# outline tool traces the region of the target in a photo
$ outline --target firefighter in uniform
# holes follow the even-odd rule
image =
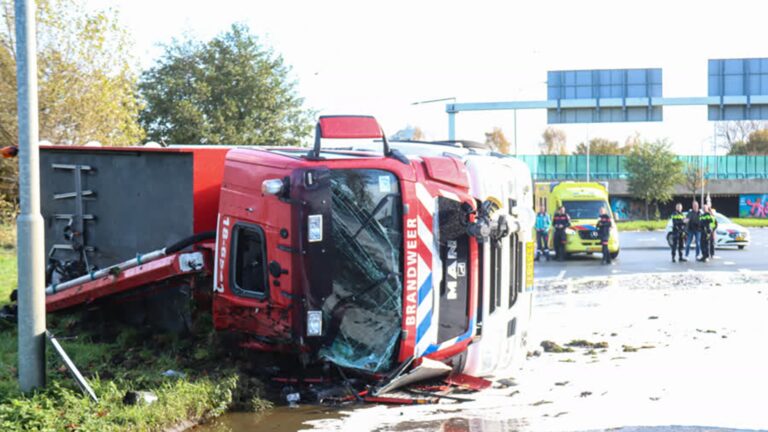
[[[685,216],[682,212],[682,203],[676,203],[675,210],[671,217],[672,223],[672,243],[671,247],[672,257],[672,262],[676,262],[675,256],[677,251],[679,262],[685,262],[688,260],[683,257],[683,252],[686,228],[687,222]]]
[[[610,217],[607,213],[605,207],[600,207],[600,216],[597,223],[598,235],[602,245],[602,263],[607,264],[611,264],[611,258],[608,246],[612,222]]]
[[[710,255],[710,243],[712,236],[712,228],[714,221],[714,219],[709,210],[709,206],[705,204],[702,207],[702,212],[699,219],[700,220],[701,242],[701,250],[702,256],[697,260],[701,262],[708,262]]]
[[[565,257],[565,246],[567,241],[566,230],[571,225],[569,216],[566,212],[564,206],[560,206],[555,214],[554,214],[552,222],[554,229],[554,236],[553,240],[556,258],[559,261],[564,261]]]

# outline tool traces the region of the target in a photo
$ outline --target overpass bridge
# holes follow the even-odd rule
[[[718,210],[729,216],[739,216],[739,202],[748,199],[754,200],[754,195],[768,195],[768,156],[699,156],[685,155],[677,157],[687,166],[702,167],[706,181],[705,186],[705,194],[709,194]],[[530,169],[535,181],[564,181],[568,180],[581,181],[589,180],[607,182],[611,196],[627,202],[631,202],[631,195],[628,188],[628,173],[625,167],[626,156],[600,155],[521,155],[517,157],[524,161]],[[692,191],[684,184],[679,184],[675,190],[675,201],[689,202],[692,198]],[[672,210],[669,206],[662,206],[661,211],[663,217]],[[700,195],[701,191],[697,191],[696,196]]]

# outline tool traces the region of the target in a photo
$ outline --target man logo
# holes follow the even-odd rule
[[[466,263],[462,262],[459,262],[457,266],[457,276],[460,277],[465,277],[466,273]]]
[[[596,231],[592,231],[591,233],[591,237],[596,239],[598,236],[598,232]]]

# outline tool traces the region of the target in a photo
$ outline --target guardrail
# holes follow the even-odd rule
[[[685,163],[697,167],[703,165],[706,179],[768,179],[768,156],[692,156],[686,155],[677,157]],[[586,179],[587,167],[587,155],[523,155],[518,157],[527,164],[535,180],[581,180]],[[625,156],[601,155],[591,155],[589,158],[590,178],[597,180],[626,179]]]

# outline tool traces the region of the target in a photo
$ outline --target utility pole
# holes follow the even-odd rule
[[[20,389],[25,393],[45,385],[45,289],[43,241],[43,221],[40,211],[40,200],[37,73],[36,51],[35,8],[34,0],[15,0],[16,53],[18,94],[19,172],[20,213],[17,219],[18,301],[18,369]]]

